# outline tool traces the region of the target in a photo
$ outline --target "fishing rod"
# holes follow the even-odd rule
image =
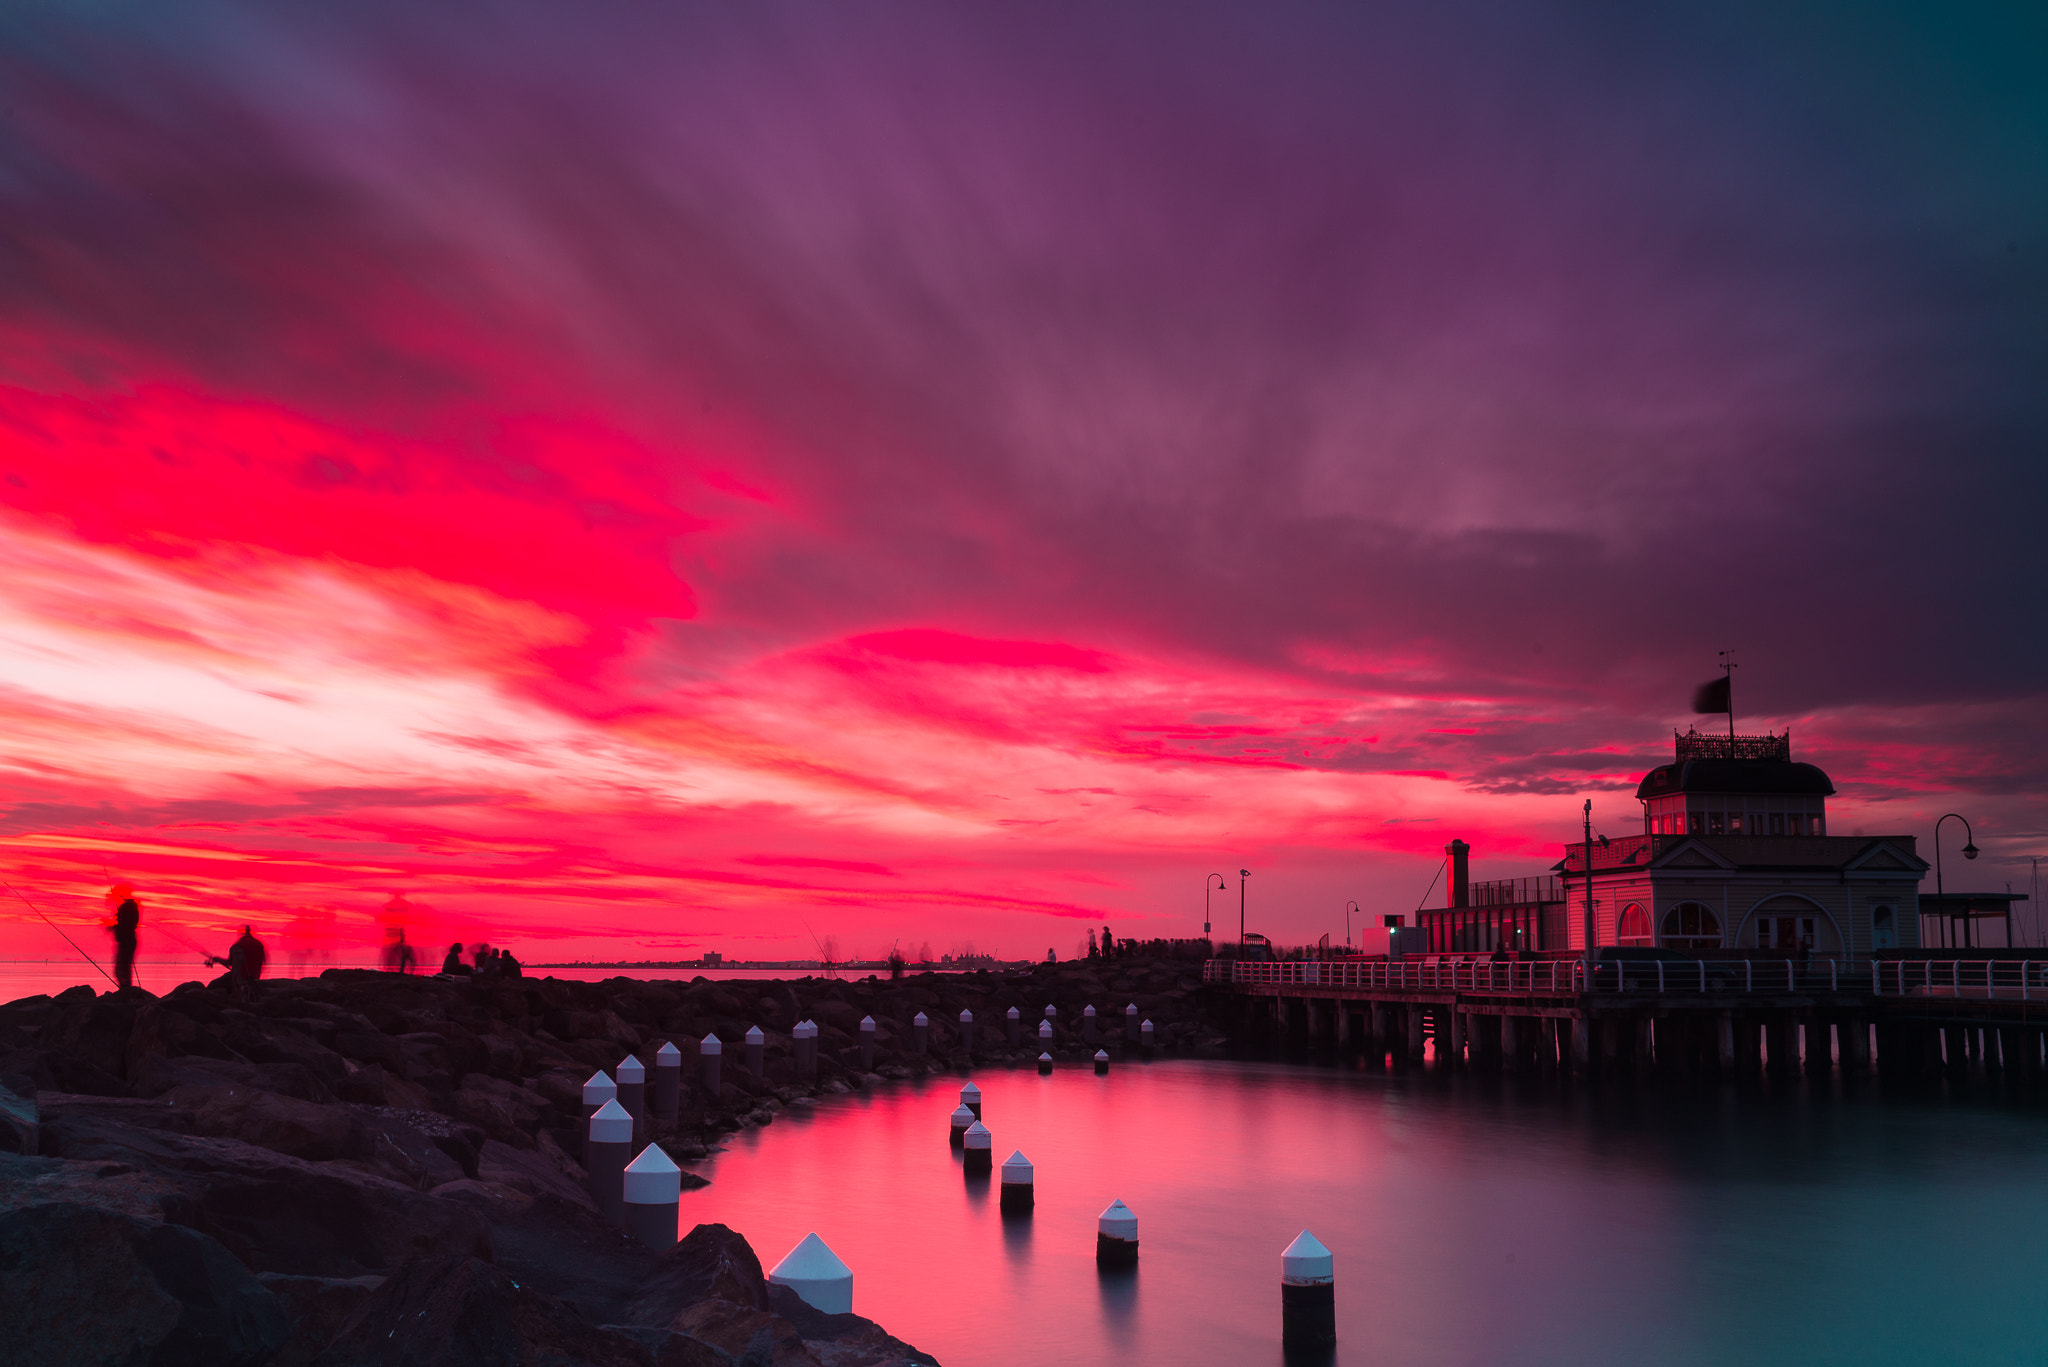
[[[10,884],[0,883],[10,892],[25,903],[91,965],[119,989],[118,982],[58,926],[32,902]]]

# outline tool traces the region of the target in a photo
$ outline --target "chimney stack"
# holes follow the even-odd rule
[[[1454,839],[1445,849],[1450,865],[1449,873],[1448,906],[1452,908],[1463,908],[1469,906],[1470,900],[1469,858],[1470,846],[1460,839]]]

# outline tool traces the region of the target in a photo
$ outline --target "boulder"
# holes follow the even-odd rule
[[[286,1274],[261,1273],[257,1280],[281,1302],[290,1322],[289,1335],[266,1367],[306,1367],[334,1338],[342,1325],[362,1306],[385,1279],[379,1275],[344,1279],[298,1276]]]
[[[54,1367],[82,1364],[148,1364],[152,1367],[254,1367],[267,1361],[288,1336],[289,1320],[281,1304],[220,1243],[193,1229],[149,1223],[116,1213],[69,1203],[32,1206],[0,1214],[0,1340],[13,1360]]]
[[[520,1284],[505,1272],[475,1258],[449,1257],[411,1262],[386,1279],[343,1324],[330,1344],[313,1361],[321,1367],[444,1367],[448,1364],[585,1364],[589,1367],[649,1367],[649,1354],[635,1339],[591,1325],[572,1305]]]
[[[0,1151],[31,1156],[39,1152],[39,1115],[36,1100],[37,1090],[32,1079],[15,1077],[0,1080]]]

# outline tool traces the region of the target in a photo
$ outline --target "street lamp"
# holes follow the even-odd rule
[[[1239,960],[1243,959],[1245,940],[1245,885],[1251,873],[1248,869],[1240,869],[1240,947]]]
[[[1949,813],[1937,820],[1934,836],[1937,874],[1937,899],[1943,900],[1944,887],[1942,875],[1940,838],[1941,826],[1947,819],[1955,819],[1964,822],[1967,842],[1961,851],[1967,860],[1975,860],[1981,851],[1973,844],[1973,834],[1969,822],[1959,814]],[[1971,947],[1972,937],[1967,907],[1965,907],[1964,926],[1965,947]],[[1945,916],[1949,913],[1944,901],[1943,910]]]
[[[1211,936],[1212,931],[1210,905],[1210,896],[1214,890],[1227,890],[1227,883],[1220,873],[1212,873],[1205,881],[1205,912],[1204,933],[1205,937]],[[1214,880],[1215,886],[1211,887],[1209,880]]]
[[[1352,912],[1362,910],[1355,900],[1347,901],[1345,909],[1346,920],[1345,943],[1348,950],[1351,946],[1351,934],[1349,920]]]

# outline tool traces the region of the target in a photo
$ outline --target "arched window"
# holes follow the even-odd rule
[[[1722,927],[1718,915],[1709,908],[1696,902],[1685,902],[1665,913],[1662,926],[1662,944],[1668,948],[1694,951],[1715,950],[1722,948]]]
[[[1616,941],[1619,946],[1653,946],[1655,942],[1648,914],[1640,903],[1630,903],[1623,909],[1617,922]]]
[[[1897,948],[1897,935],[1893,909],[1885,905],[1873,906],[1871,913],[1872,933],[1871,940],[1872,950],[1888,950]]]

